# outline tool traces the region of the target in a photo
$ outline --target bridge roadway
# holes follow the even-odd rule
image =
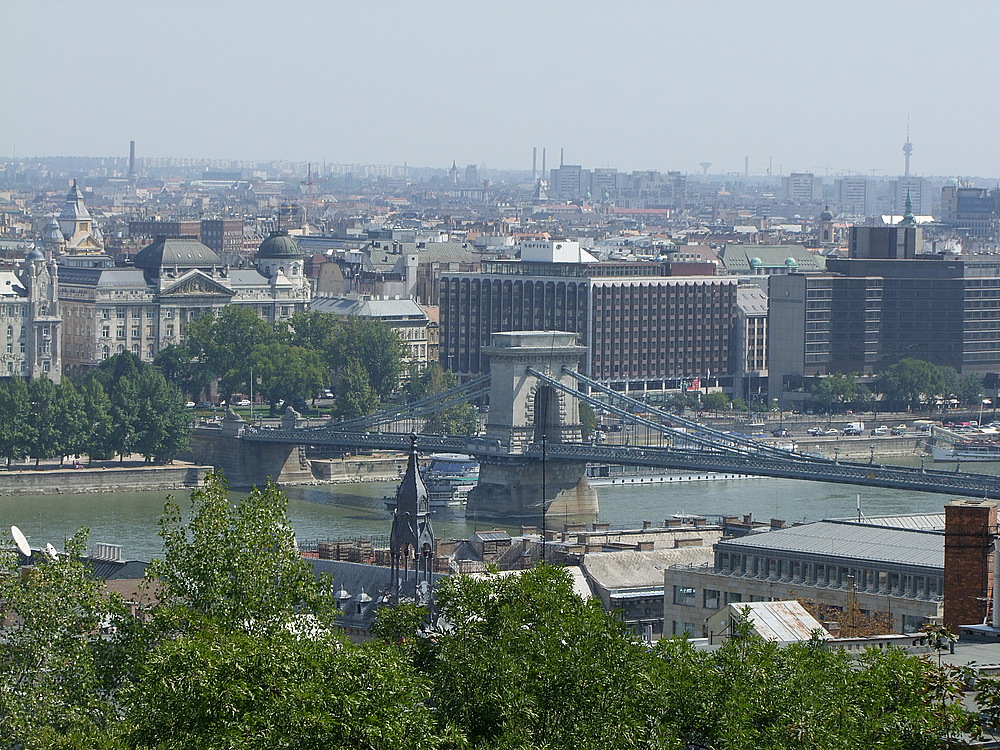
[[[618,446],[582,444],[559,444],[550,442],[545,445],[546,457],[551,459],[644,466],[657,468],[729,473],[889,488],[968,497],[1000,499],[1000,476],[834,460],[813,457],[791,458],[707,450],[686,450],[649,446]],[[389,432],[343,432],[324,427],[291,429],[248,428],[242,435],[243,440],[340,447],[408,451],[410,444],[410,434]],[[511,454],[497,441],[484,438],[417,434],[418,450],[466,453],[497,462],[542,459],[542,444],[534,444],[523,454]]]

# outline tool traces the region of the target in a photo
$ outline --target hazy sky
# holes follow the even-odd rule
[[[127,155],[129,139],[136,139],[138,155],[449,166],[452,161],[530,170],[532,146],[548,148],[548,166],[555,166],[564,147],[566,164],[700,172],[699,161],[713,162],[712,172],[742,172],[748,155],[751,173],[803,171],[900,174],[908,114],[914,151],[911,170],[922,175],[1000,176],[1000,151],[993,146],[1000,110],[997,57],[1000,2],[759,0],[666,2],[503,0],[491,2],[321,2],[222,0],[148,2],[0,0],[0,155]]]

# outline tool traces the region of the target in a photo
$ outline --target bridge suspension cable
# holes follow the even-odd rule
[[[829,462],[829,459],[818,457],[792,450],[775,447],[748,437],[725,432],[669,412],[614,390],[603,384],[569,368],[563,368],[564,372],[579,382],[610,397],[619,399],[627,405],[640,408],[672,424],[676,424],[688,429],[693,429],[722,441],[742,446],[756,453],[761,453],[778,457],[817,462]],[[689,433],[678,433],[687,436]]]

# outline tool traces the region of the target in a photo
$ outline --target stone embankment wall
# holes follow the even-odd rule
[[[373,482],[398,480],[405,469],[407,460],[405,454],[400,453],[395,457],[375,457],[340,459],[315,459],[311,461],[313,475],[318,481],[335,482]]]
[[[206,475],[212,467],[187,465],[132,467],[98,467],[78,469],[17,470],[0,472],[0,496],[18,495],[105,492],[188,489],[202,486]]]
[[[874,458],[900,456],[919,456],[927,452],[928,439],[924,436],[918,437],[909,436],[901,437],[863,437],[795,437],[794,441],[798,451],[819,451],[829,458],[835,458],[835,448],[839,449],[839,457],[846,460],[869,459],[874,448]]]

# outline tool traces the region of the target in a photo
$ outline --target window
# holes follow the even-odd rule
[[[141,334],[141,328],[137,325],[132,325],[132,338],[139,338]]]
[[[125,332],[126,330],[124,326],[119,326],[117,329],[117,338],[120,339],[124,339],[125,337]]]
[[[715,610],[721,608],[721,593],[719,590],[709,589],[704,590],[704,608]]]
[[[124,308],[118,307],[120,308],[116,308],[116,318],[120,319],[124,319],[126,316],[125,308]]]
[[[108,359],[110,354],[110,350],[108,346],[106,345],[102,347],[102,359]]]
[[[695,606],[696,593],[696,589],[692,587],[680,586],[675,585],[673,588],[674,594],[673,603],[678,605],[687,606]]]
[[[108,326],[103,326],[102,329],[102,337],[106,338],[111,336],[110,335],[110,327]]]

